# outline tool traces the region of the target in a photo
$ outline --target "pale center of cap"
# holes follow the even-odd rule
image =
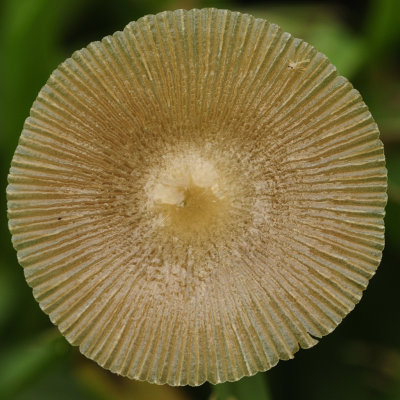
[[[169,205],[180,207],[200,206],[204,200],[216,200],[218,197],[219,186],[217,180],[217,174],[211,164],[205,163],[202,165],[187,165],[182,168],[176,169],[170,172],[170,176],[163,181],[156,184],[153,193],[153,201],[160,204]]]
[[[214,168],[213,164],[198,157],[190,156],[169,163],[156,179],[149,195],[154,211],[160,216],[159,221],[162,226],[171,228],[175,235],[185,235],[189,233],[205,231],[221,225],[231,202],[229,194],[224,186],[223,177]]]

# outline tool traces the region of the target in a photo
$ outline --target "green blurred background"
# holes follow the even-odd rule
[[[69,399],[117,400],[122,399],[157,400],[212,399],[287,400],[375,399],[388,400],[400,399],[400,315],[399,311],[400,253],[400,0],[307,2],[293,1],[286,2],[166,0],[0,0],[0,186],[1,190],[0,203],[0,399],[32,400]],[[210,6],[248,12],[279,24],[287,31],[306,40],[328,56],[342,74],[349,78],[363,96],[379,126],[385,147],[389,177],[389,197],[386,220],[386,244],[382,264],[360,303],[336,330],[312,349],[298,352],[294,360],[282,362],[266,373],[231,384],[213,386],[206,384],[196,388],[174,388],[132,381],[113,375],[81,356],[77,349],[67,344],[34,300],[16,258],[7,227],[5,191],[8,169],[24,122],[33,101],[53,69],[74,51],[122,28],[129,22],[146,14],[181,8],[201,8]]]

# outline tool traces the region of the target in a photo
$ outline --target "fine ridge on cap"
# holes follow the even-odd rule
[[[313,347],[318,339],[332,331],[355,306],[380,262],[384,243],[384,208],[386,203],[387,171],[378,129],[360,95],[316,48],[262,19],[227,10],[207,9],[161,13],[144,17],[119,32],[76,52],[53,72],[32,106],[12,161],[7,190],[9,227],[20,264],[41,308],[71,344],[78,346],[84,355],[117,374],[158,384],[195,385],[233,381],[273,367],[280,359],[289,360],[299,348]]]

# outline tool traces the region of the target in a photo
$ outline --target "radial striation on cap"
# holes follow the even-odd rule
[[[233,381],[273,367],[280,359],[290,359],[298,349],[314,346],[318,339],[332,331],[356,305],[380,262],[384,243],[384,213],[387,179],[383,149],[376,124],[358,92],[317,49],[264,20],[227,10],[208,9],[170,12],[147,16],[127,25],[126,29],[76,52],[53,72],[32,106],[12,162],[7,190],[9,226],[20,264],[40,306],[67,339],[89,358],[118,374],[159,384],[182,385]]]

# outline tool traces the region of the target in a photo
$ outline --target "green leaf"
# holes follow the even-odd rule
[[[369,38],[368,44],[369,52],[369,56],[372,62],[377,63],[381,61],[379,58],[382,54],[392,50],[394,45],[400,43],[400,2],[397,0],[371,0],[369,14],[366,21],[366,32]],[[397,54],[393,54],[394,58]]]
[[[1,56],[0,71],[0,123],[2,130],[0,137],[0,155],[7,156],[14,150],[24,119],[28,116],[30,107],[39,90],[45,83],[50,73],[65,56],[62,52],[57,41],[60,37],[64,26],[64,22],[77,5],[78,0],[59,0],[55,2],[51,0],[9,0],[4,2],[0,18],[0,52]]]

